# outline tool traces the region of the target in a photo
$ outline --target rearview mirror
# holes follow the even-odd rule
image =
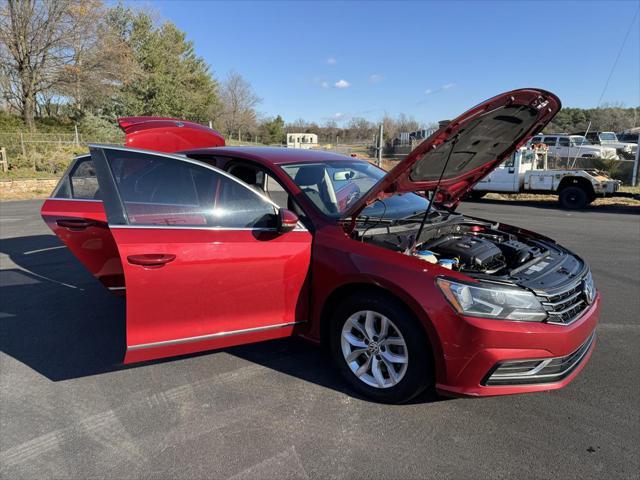
[[[296,227],[298,223],[299,219],[297,215],[293,212],[287,209],[281,208],[278,213],[278,220],[277,229],[278,233],[282,234],[293,231]]]
[[[355,171],[349,170],[344,170],[342,171],[338,171],[333,174],[333,180],[336,181],[343,181],[348,180],[355,177],[356,173]]]

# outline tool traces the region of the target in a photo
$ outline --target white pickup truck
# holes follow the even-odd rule
[[[512,156],[479,182],[474,188],[471,194],[471,198],[480,198],[489,192],[509,193],[557,194],[562,207],[569,209],[582,209],[599,196],[611,195],[617,192],[622,182],[610,178],[607,174],[596,169],[546,169],[546,153],[540,150],[523,147],[516,151]]]

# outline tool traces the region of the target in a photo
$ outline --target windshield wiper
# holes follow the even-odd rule
[[[424,215],[424,211],[420,212],[417,212],[411,215],[404,217],[403,217],[399,220],[406,220],[421,221],[421,220]],[[428,214],[428,218],[438,217],[438,218],[442,217],[442,213],[437,210],[433,210]]]
[[[359,216],[355,218],[356,223],[357,222],[362,222],[364,223],[371,222],[388,224],[392,224],[396,222],[398,220],[390,219],[386,219],[382,217],[363,216]]]
[[[365,223],[388,224],[386,225],[404,224],[420,222],[422,218],[423,213],[422,212],[419,214],[411,215],[411,216],[394,219],[385,218],[379,217],[363,216],[359,216],[355,218],[355,222]],[[441,217],[441,214],[437,212],[433,212],[437,217],[437,218]],[[429,218],[434,218],[434,215],[429,215]]]

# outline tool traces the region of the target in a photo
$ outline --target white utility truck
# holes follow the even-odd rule
[[[607,174],[596,169],[547,169],[547,149],[545,144],[521,148],[487,176],[477,183],[470,195],[471,198],[478,199],[490,192],[507,193],[557,194],[561,206],[568,209],[580,209],[585,207],[599,196],[611,196],[617,192],[622,182],[611,178]]]

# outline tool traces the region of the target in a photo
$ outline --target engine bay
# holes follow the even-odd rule
[[[429,242],[422,243],[417,251],[427,250],[434,252],[440,260],[453,260],[452,267],[462,271],[468,271],[494,274],[507,269],[511,270],[521,266],[529,261],[541,256],[545,251],[538,246],[529,245],[517,239],[515,235],[479,227],[459,234],[445,235]],[[451,265],[448,261],[444,265]]]
[[[568,280],[557,272],[567,271],[569,277],[576,275],[582,269],[582,262],[557,244],[516,231],[511,227],[504,227],[499,224],[466,217],[456,213],[440,214],[433,221],[426,223],[424,229],[420,232],[418,222],[403,222],[384,225],[363,225],[356,228],[354,235],[357,240],[369,243],[404,254],[414,256],[429,263],[438,264],[445,268],[462,272],[474,277],[481,277],[505,280],[527,285],[533,288],[547,289],[557,282]],[[415,240],[419,232],[420,238]]]

